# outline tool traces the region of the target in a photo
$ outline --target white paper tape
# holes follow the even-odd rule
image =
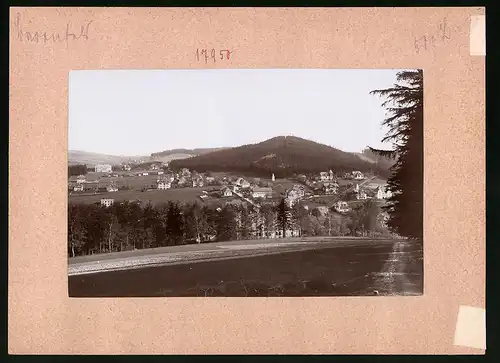
[[[476,16],[471,16],[470,33],[470,55],[475,56],[485,56],[486,54],[485,16],[486,15],[478,15]]]
[[[454,341],[454,345],[486,350],[486,314],[485,309],[481,308],[466,306],[460,306],[457,320]]]

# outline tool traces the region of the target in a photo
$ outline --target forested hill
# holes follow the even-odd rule
[[[296,173],[304,173],[326,171],[330,169],[336,172],[346,172],[357,170],[364,172],[373,172],[382,176],[387,176],[388,170],[380,168],[380,166],[362,159],[357,155],[339,150],[329,146],[301,138],[290,136],[279,136],[256,144],[252,144],[216,151],[182,160],[174,160],[169,165],[174,168],[187,168],[201,172],[206,171],[229,171],[251,173],[257,175],[267,175],[271,172],[275,173],[276,177],[284,177]]]

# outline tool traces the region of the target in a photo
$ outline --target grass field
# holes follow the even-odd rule
[[[156,180],[160,177],[158,175],[136,176],[127,176],[125,175],[131,172],[112,172],[117,175],[118,173],[119,177],[103,177],[107,173],[99,173],[91,172],[86,175],[86,180],[95,182],[98,181],[100,185],[105,186],[111,182],[113,182],[119,187],[124,187],[126,186],[133,189],[139,189],[147,185],[151,185],[156,184]]]
[[[375,289],[383,296],[384,292],[378,283],[380,279],[377,275],[390,257],[392,249],[391,244],[375,244],[365,246],[329,248],[256,257],[145,268],[130,270],[99,273],[69,277],[69,296],[78,297],[159,296],[259,296],[263,297],[282,296],[353,296],[374,295]],[[406,280],[413,285],[416,291],[423,292],[422,261],[406,266]],[[422,252],[412,247],[406,254],[415,260],[422,257]],[[401,294],[405,288],[396,286]]]
[[[179,189],[161,190],[155,190],[142,192],[136,190],[112,192],[108,193],[101,193],[93,195],[69,195],[69,203],[83,203],[88,204],[98,202],[100,202],[101,198],[113,198],[116,202],[120,201],[137,200],[144,202],[150,202],[154,204],[162,203],[170,201],[189,202],[198,201],[196,202],[201,202],[200,196],[205,188],[177,188]]]

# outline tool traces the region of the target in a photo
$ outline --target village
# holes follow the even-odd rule
[[[112,166],[108,164],[95,165],[86,175],[72,176],[69,180],[69,202],[94,203],[107,207],[119,202],[136,202],[142,204],[167,202],[171,200],[181,202],[199,202],[213,207],[219,210],[227,205],[250,205],[256,208],[266,205],[276,205],[282,198],[291,209],[298,204],[310,213],[314,212],[324,216],[331,211],[340,214],[348,213],[356,203],[368,199],[373,199],[382,204],[391,195],[387,188],[385,180],[356,171],[339,174],[331,170],[312,175],[297,175],[292,178],[277,179],[273,173],[267,178],[246,178],[235,173],[198,173],[184,168],[176,172],[172,171],[166,163],[146,163],[147,168],[143,167],[132,169],[130,165]]]

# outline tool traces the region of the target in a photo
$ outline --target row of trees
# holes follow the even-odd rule
[[[299,174],[317,174],[320,172],[331,169],[340,173],[350,172],[356,170],[377,175],[384,178],[388,177],[390,174],[389,170],[381,164],[369,164],[356,168],[356,166],[346,167],[335,165],[319,163],[317,159],[307,159],[310,161],[306,164],[306,158],[296,163],[292,166],[273,165],[269,166],[265,165],[259,165],[253,162],[225,163],[216,160],[212,162],[201,160],[202,161],[187,159],[172,160],[169,167],[173,170],[177,171],[185,167],[201,173],[205,173],[209,171],[224,172],[230,173],[235,172],[255,177],[269,177],[273,172],[276,178],[289,178]]]
[[[299,205],[289,208],[282,199],[278,205],[265,204],[258,209],[250,205],[228,205],[217,209],[196,203],[182,204],[171,202],[154,206],[150,204],[143,207],[136,203],[123,202],[106,208],[95,204],[70,204],[68,212],[68,253],[70,257],[100,253],[196,243],[265,237],[280,230],[284,237],[288,231],[293,230],[302,236],[337,235],[359,235],[373,232],[384,233],[384,228],[379,219],[380,209],[375,202],[369,200],[355,208],[347,217],[330,212],[324,216],[316,209],[310,212]]]
[[[88,170],[87,171],[87,166],[84,164],[79,164],[75,165],[69,165],[68,168],[68,172],[69,176],[75,176],[82,175],[86,175]]]
[[[68,175],[70,176],[74,176],[85,175],[90,171],[94,171],[94,168],[90,168],[85,164],[77,164],[73,165],[69,165],[68,168]],[[112,171],[120,171],[124,168],[120,165],[112,165]]]

